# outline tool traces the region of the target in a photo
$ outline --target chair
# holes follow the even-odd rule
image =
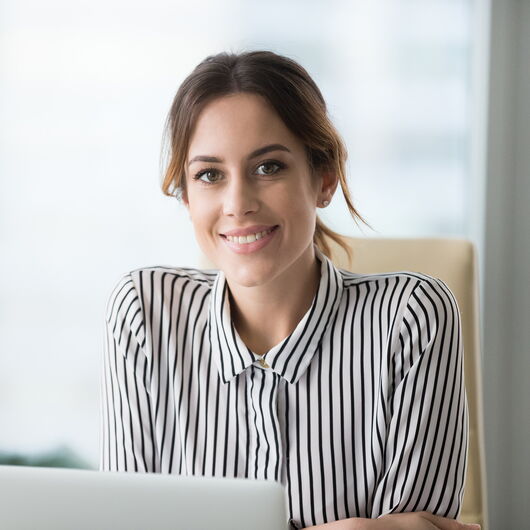
[[[332,260],[337,267],[357,272],[366,273],[388,272],[405,270],[425,273],[443,280],[455,295],[460,310],[464,345],[464,360],[465,382],[469,411],[469,425],[470,429],[467,472],[463,502],[460,518],[463,522],[480,523],[483,530],[487,528],[487,507],[482,399],[482,387],[480,349],[477,260],[476,249],[470,241],[459,239],[423,238],[390,239],[386,238],[357,238],[342,236],[352,249],[353,257],[350,267],[345,251],[331,240]]]
[[[464,344],[464,360],[465,382],[469,411],[469,439],[468,462],[463,502],[460,518],[463,522],[479,523],[483,530],[487,530],[487,507],[482,399],[482,386],[480,352],[477,259],[475,247],[471,242],[459,239],[423,238],[390,239],[386,238],[358,238],[342,236],[352,250],[353,258],[351,266],[343,249],[334,240],[329,240],[334,264],[339,268],[364,273],[403,271],[421,272],[438,278],[444,281],[456,297],[461,315]],[[203,256],[199,265],[203,268],[214,268],[210,262]]]

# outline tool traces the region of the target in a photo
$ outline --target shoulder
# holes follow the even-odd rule
[[[407,309],[428,308],[432,311],[441,310],[455,314],[459,312],[456,298],[446,283],[439,278],[428,274],[412,271],[402,271],[379,273],[357,273],[338,268],[343,280],[344,291],[349,293],[350,299],[357,299],[361,296],[374,298],[378,296],[382,300],[386,300],[389,306],[395,306],[399,314]]]
[[[211,289],[219,270],[206,270],[189,267],[180,267],[157,265],[155,266],[143,267],[131,270],[128,274],[137,287],[148,282],[153,285],[161,282],[174,281],[178,280],[182,284],[188,283],[202,286]]]
[[[343,284],[346,289],[359,289],[359,287],[372,288],[388,285],[410,286],[411,292],[421,285],[428,286],[435,289],[448,289],[447,285],[440,279],[424,273],[409,271],[381,272],[382,273],[358,273],[341,269],[337,269],[343,278]]]
[[[113,286],[107,302],[106,313],[108,321],[113,315],[135,304],[145,309],[145,305],[152,305],[154,300],[161,297],[166,298],[170,290],[174,295],[179,291],[183,292],[201,290],[205,292],[210,292],[218,273],[217,269],[207,270],[189,267],[180,267],[157,265],[137,268],[121,274]]]

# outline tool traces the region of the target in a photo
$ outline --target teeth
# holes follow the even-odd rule
[[[234,242],[240,244],[245,244],[253,242],[260,239],[271,232],[273,229],[271,229],[253,234],[250,234],[246,236],[225,236],[229,241]]]

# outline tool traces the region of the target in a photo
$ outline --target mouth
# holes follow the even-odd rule
[[[222,238],[232,243],[243,245],[249,244],[264,238],[274,231],[279,228],[279,225],[275,225],[262,231],[250,234],[243,236],[231,236],[223,234],[219,234]]]
[[[238,254],[247,254],[255,252],[265,247],[275,236],[279,229],[279,225],[276,225],[266,230],[253,234],[249,234],[245,236],[227,236],[223,234],[220,234],[222,239],[229,249]]]

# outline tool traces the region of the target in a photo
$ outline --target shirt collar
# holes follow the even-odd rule
[[[334,319],[342,297],[343,285],[342,275],[327,256],[314,245],[316,257],[321,261],[321,275],[318,290],[309,309],[290,335],[262,356],[253,353],[242,341],[231,319],[228,286],[224,273],[220,270],[212,286],[209,310],[209,330],[213,356],[219,370],[221,379],[225,384],[252,364],[259,363],[260,357],[277,373],[290,383],[296,383],[309,365],[324,333]]]

